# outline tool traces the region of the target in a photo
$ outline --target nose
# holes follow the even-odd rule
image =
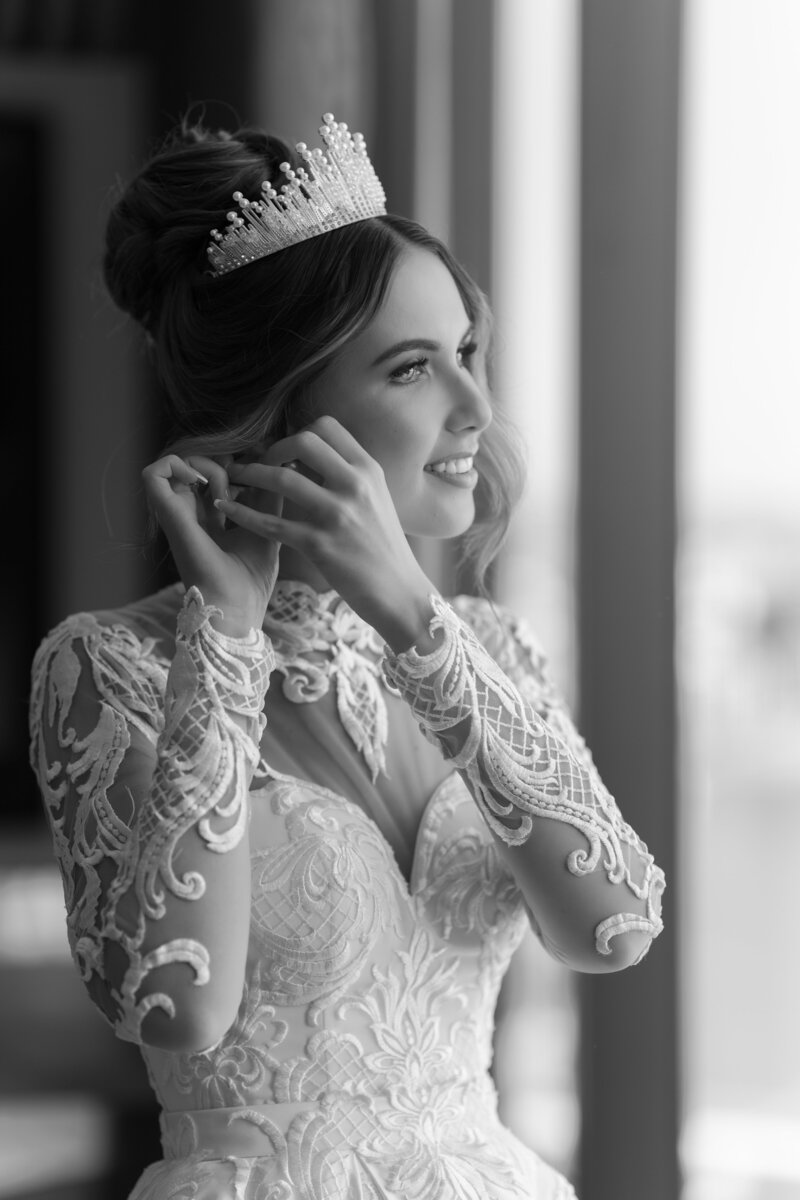
[[[480,434],[492,421],[492,408],[485,390],[474,376],[467,370],[461,367],[453,381],[449,392],[450,408],[446,425],[450,431],[474,430]]]

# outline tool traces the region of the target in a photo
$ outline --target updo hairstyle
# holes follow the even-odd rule
[[[114,302],[144,328],[163,389],[171,428],[165,453],[210,455],[238,454],[299,428],[308,421],[307,391],[344,345],[368,325],[384,299],[395,265],[408,244],[433,252],[449,269],[474,327],[479,350],[473,359],[474,373],[488,394],[486,363],[491,337],[490,313],[485,297],[444,245],[416,223],[394,215],[375,217],[315,237],[215,278],[207,254],[211,228],[224,228],[235,190],[254,200],[267,178],[277,190],[285,180],[279,164],[302,165],[294,149],[278,138],[258,130],[216,131],[184,121],[121,193],[107,221],[104,278]],[[475,522],[462,541],[462,553],[478,586],[505,536],[512,508],[522,489],[524,470],[518,445],[497,408],[492,423],[481,436]]]

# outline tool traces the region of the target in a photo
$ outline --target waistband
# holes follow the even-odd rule
[[[317,1119],[321,1126],[330,1123],[331,1135],[337,1142],[355,1144],[382,1130],[381,1113],[392,1112],[392,1126],[396,1127],[400,1116],[388,1095],[352,1098],[334,1094],[314,1102],[267,1103],[162,1113],[160,1119],[164,1159],[175,1160],[191,1156],[205,1160],[236,1158],[271,1157],[282,1153],[291,1126],[312,1124]],[[414,1126],[426,1114],[426,1121],[435,1116],[452,1128],[452,1123],[483,1126],[497,1116],[497,1096],[489,1075],[454,1088],[443,1088],[446,1099],[429,1097],[428,1103],[420,1103],[419,1112],[407,1112],[409,1124]],[[305,1121],[296,1121],[304,1113]]]
[[[322,1106],[315,1102],[244,1104],[235,1107],[160,1113],[160,1122],[164,1159],[171,1160],[192,1156],[204,1159],[223,1159],[229,1157],[255,1157],[270,1156],[279,1152],[284,1137],[296,1116],[304,1112],[322,1112]]]

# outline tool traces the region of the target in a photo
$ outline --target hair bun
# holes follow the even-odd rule
[[[297,159],[296,152],[280,139],[256,130],[244,129],[232,133],[183,122],[120,195],[108,219],[103,267],[106,283],[114,302],[151,332],[156,331],[165,295],[176,287],[190,286],[207,270],[207,249],[211,229],[220,226],[230,208],[234,190],[256,197],[265,178],[279,186],[283,179],[279,164]]]

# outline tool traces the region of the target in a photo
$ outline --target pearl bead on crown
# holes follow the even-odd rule
[[[363,136],[359,133],[351,134],[346,123],[336,121],[332,113],[326,113],[319,129],[327,151],[318,148],[311,150],[301,141],[296,148],[305,165],[295,170],[287,162],[280,165],[287,179],[278,192],[268,180],[261,185],[261,199],[251,201],[238,191],[232,195],[240,210],[228,212],[226,231],[212,230],[208,254],[214,276],[219,276],[315,236],[386,212],[384,190],[370,161]]]

